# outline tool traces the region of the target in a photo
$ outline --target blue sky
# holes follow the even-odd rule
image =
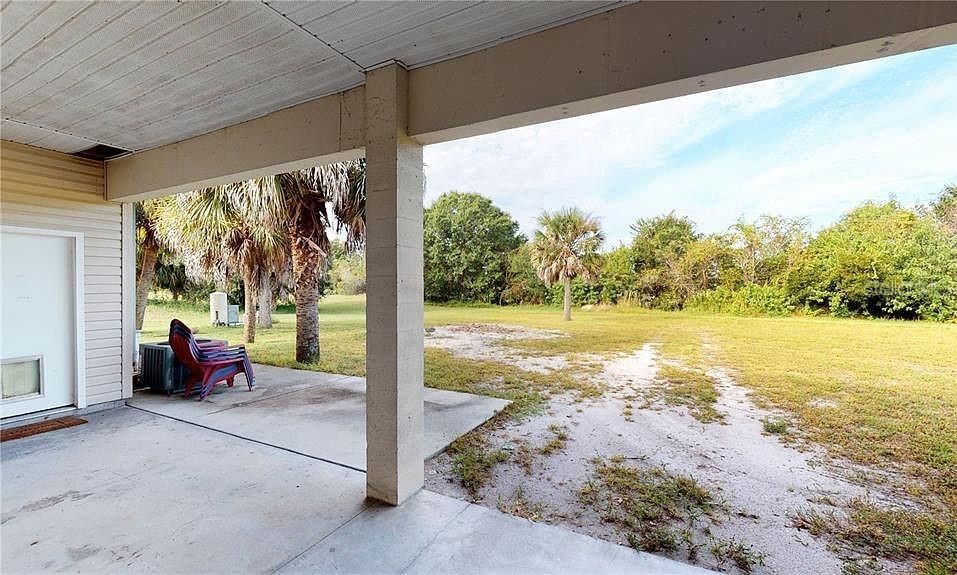
[[[531,235],[540,210],[576,205],[600,218],[610,247],[630,238],[629,227],[636,219],[674,211],[692,218],[702,232],[722,232],[739,217],[753,218],[765,214],[807,217],[814,229],[825,227],[861,201],[894,198],[906,204],[926,202],[948,183],[957,183],[957,46],[950,46],[631,107],[425,147],[426,206],[446,190],[474,191],[487,196],[519,222],[524,233]]]

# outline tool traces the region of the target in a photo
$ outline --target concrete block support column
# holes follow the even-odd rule
[[[366,350],[367,378],[367,496],[396,506],[421,489],[424,478],[423,420],[424,320],[423,289],[423,171],[422,146],[407,135],[408,82],[406,69],[394,64],[367,73],[366,86],[367,234],[367,345]]]

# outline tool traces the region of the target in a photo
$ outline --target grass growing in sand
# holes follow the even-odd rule
[[[523,490],[519,486],[512,495],[512,496],[506,499],[500,499],[497,503],[497,508],[503,512],[515,516],[534,521],[539,521],[545,516],[546,508],[543,503],[529,501]]]
[[[691,477],[679,475],[671,475],[661,468],[643,469],[626,465],[621,457],[614,457],[608,460],[596,459],[594,463],[594,475],[578,492],[580,502],[595,509],[604,521],[616,524],[624,530],[629,543],[637,549],[650,552],[675,550],[686,536],[682,532],[695,528],[694,524],[701,516],[714,516],[723,511],[723,505]]]
[[[658,375],[661,385],[657,386],[665,402],[674,405],[683,405],[688,407],[690,415],[703,423],[719,422],[724,420],[724,415],[715,409],[718,396],[712,378],[705,373],[698,369],[691,369],[674,365],[664,365],[659,370]]]
[[[452,458],[452,471],[458,478],[460,482],[473,498],[477,496],[479,491],[490,476],[495,465],[508,460],[508,453],[502,449],[493,447],[485,433],[478,430],[473,430],[452,442],[448,448],[448,452]]]
[[[703,367],[713,360],[725,366],[764,403],[790,411],[804,435],[840,455],[862,463],[901,462],[914,476],[928,479],[931,489],[957,507],[957,482],[945,480],[957,475],[957,325],[911,322],[802,317],[780,318],[746,318],[628,309],[612,309],[579,313],[573,322],[564,322],[553,307],[426,306],[426,325],[501,323],[565,331],[570,337],[502,342],[532,354],[595,353],[633,351],[648,342],[659,342],[662,357],[679,359],[689,366]],[[329,296],[320,304],[322,361],[312,366],[294,362],[295,316],[291,309],[282,309],[274,315],[275,327],[259,331],[256,343],[247,346],[254,361],[275,365],[364,376],[364,299],[360,296]],[[482,365],[457,359],[447,353],[429,349],[426,358],[426,384],[431,386],[487,393],[494,387],[501,393],[520,394],[523,381],[530,385],[524,392],[570,390],[587,396],[597,391],[566,373],[555,376],[515,373],[516,369],[492,362]],[[141,341],[165,339],[170,317],[178,317],[206,336],[240,342],[241,328],[209,328],[207,311],[201,306],[153,301],[148,308]],[[514,376],[499,387],[486,380]],[[710,352],[702,343],[714,344]]]
[[[621,529],[629,543],[636,549],[651,552],[675,552],[682,548],[691,562],[697,562],[704,546],[719,564],[729,563],[746,573],[763,561],[762,554],[749,546],[732,539],[704,539],[707,528],[703,521],[720,522],[720,516],[728,513],[724,503],[690,476],[669,473],[663,468],[645,468],[627,465],[622,457],[613,457],[607,460],[599,459],[594,460],[594,475],[579,491],[578,496],[581,503],[594,509],[604,521],[612,523]]]
[[[865,499],[854,499],[848,503],[846,511],[822,511],[809,508],[795,512],[791,517],[793,525],[814,535],[828,537],[852,553],[865,557],[876,555],[892,559],[915,560],[921,573],[934,574],[957,573],[957,524],[947,518],[900,509],[888,509],[880,507]]]
[[[556,424],[550,424],[547,429],[552,433],[552,437],[539,449],[540,453],[547,456],[562,450],[565,446],[568,440],[567,428]]]

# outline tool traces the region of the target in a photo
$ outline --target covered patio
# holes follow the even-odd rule
[[[250,393],[241,380],[233,389],[220,385],[206,401],[139,391],[126,404],[143,411],[229,434],[356,470],[366,471],[366,384],[364,378],[255,364],[256,386]],[[507,406],[508,401],[491,397],[434,389],[424,389],[424,451],[427,458],[444,450],[452,441],[483,423]]]
[[[13,2],[3,3],[2,204],[3,246],[22,246],[4,254],[2,360],[24,362],[24,392],[1,403],[4,426],[66,413],[88,416],[90,423],[3,445],[2,566],[4,572],[69,571],[247,572],[251,571],[434,572],[600,572],[695,573],[693,568],[423,491],[424,458],[502,404],[425,390],[423,383],[423,145],[957,42],[957,4],[933,2],[792,3],[712,2]],[[135,397],[133,387],[136,248],[133,202],[362,156],[366,157],[367,380],[300,374],[249,395],[238,390],[203,404]],[[53,285],[47,298],[30,286]],[[58,387],[59,394],[44,394],[41,384]]]

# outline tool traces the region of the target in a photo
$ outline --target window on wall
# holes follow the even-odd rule
[[[23,399],[42,395],[42,357],[30,357],[6,360],[2,361],[2,369],[0,369],[0,389],[2,389],[2,400],[8,400]]]

